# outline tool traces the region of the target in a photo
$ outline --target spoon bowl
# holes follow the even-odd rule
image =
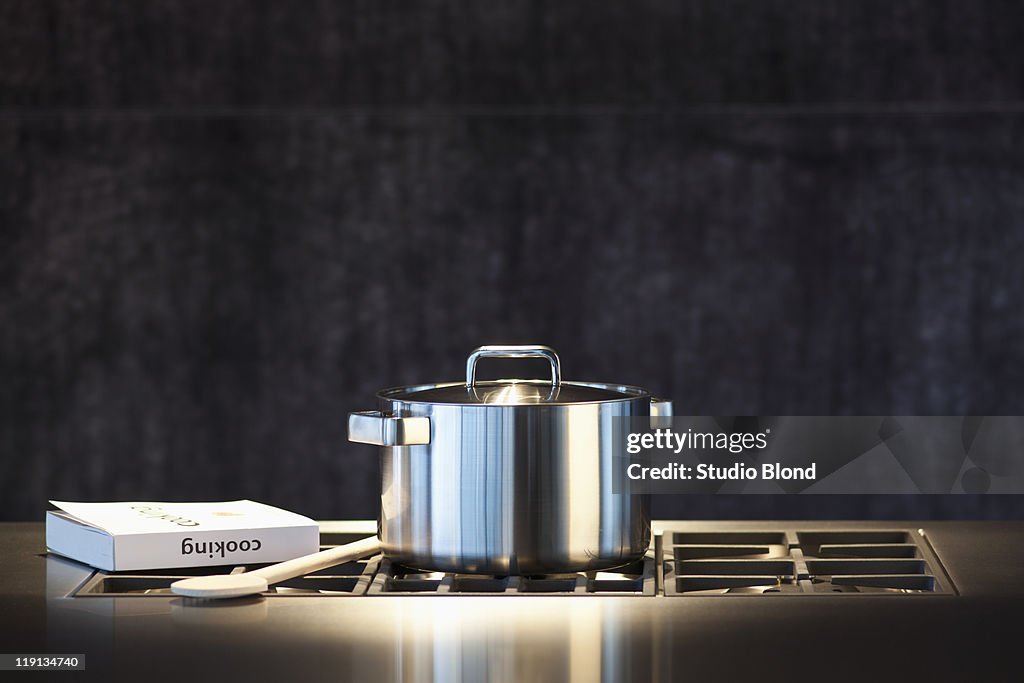
[[[214,599],[245,596],[266,592],[270,586],[265,578],[249,573],[240,574],[203,576],[193,577],[175,582],[171,587],[174,593],[187,597]]]

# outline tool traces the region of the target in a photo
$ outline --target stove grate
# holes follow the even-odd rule
[[[384,560],[368,591],[369,595],[405,594],[458,595],[519,595],[524,594],[575,595],[607,594],[641,596],[653,596],[657,593],[654,555],[626,566],[605,571],[531,576],[497,576],[426,572],[406,568]]]
[[[402,595],[475,596],[557,595],[568,596],[698,597],[720,595],[955,595],[954,586],[920,530],[902,529],[874,531],[854,530],[808,531],[780,528],[754,531],[668,531],[655,535],[654,546],[646,558],[627,566],[606,571],[532,576],[490,576],[420,571],[397,565],[379,555],[322,570],[275,585],[264,596],[316,596],[349,597]],[[172,596],[169,586],[176,580],[190,576],[248,571],[265,565],[115,573],[96,571],[71,595],[80,598]],[[363,535],[334,533],[321,535],[323,547],[344,544]]]
[[[803,531],[780,529],[775,531],[741,532],[679,532],[663,534],[660,538],[662,563],[661,578],[665,596],[747,595],[752,594],[951,594],[952,585],[920,530],[857,530]]]

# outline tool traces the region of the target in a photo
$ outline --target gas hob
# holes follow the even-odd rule
[[[741,530],[726,530],[694,522],[654,522],[652,546],[643,560],[607,571],[527,576],[496,576],[427,572],[394,564],[378,554],[280,583],[264,594],[267,598],[296,597],[479,596],[613,596],[654,599],[717,596],[903,596],[956,595],[957,591],[923,529],[896,526],[874,529],[797,522],[769,523]],[[189,576],[247,571],[263,565],[138,572],[92,572],[66,596],[78,599],[122,597],[174,597],[168,586],[176,580]],[[322,522],[321,545],[326,548],[362,538],[375,532],[374,522]]]

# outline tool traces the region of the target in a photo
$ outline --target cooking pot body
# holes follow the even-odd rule
[[[625,564],[644,556],[650,541],[649,496],[613,491],[613,418],[651,415],[652,400],[647,394],[624,400],[563,405],[452,405],[402,401],[380,396],[379,411],[396,417],[429,417],[429,444],[380,447],[381,509],[378,532],[385,554],[393,560],[412,567],[449,572],[524,575],[603,569]]]

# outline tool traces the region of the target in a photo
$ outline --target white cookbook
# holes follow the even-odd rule
[[[283,561],[315,552],[319,549],[319,531],[317,522],[301,515],[250,500],[224,502],[171,503],[167,502],[120,502],[86,503],[50,501],[57,509],[46,512],[46,543],[49,551],[109,571],[145,570],[228,565],[232,566]]]

